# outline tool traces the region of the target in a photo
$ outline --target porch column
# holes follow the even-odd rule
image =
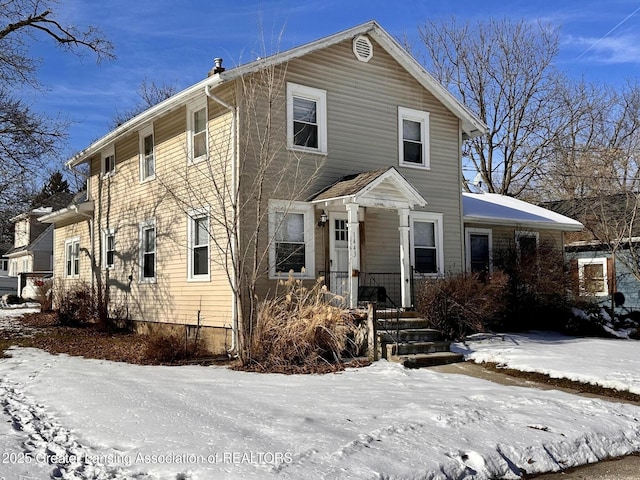
[[[400,250],[401,291],[401,305],[403,308],[407,308],[411,307],[411,265],[410,261],[409,222],[409,209],[402,208],[398,210],[399,218]]]
[[[349,308],[357,308],[360,265],[360,250],[359,227],[358,211],[359,205],[355,203],[346,204],[348,229],[349,281]]]

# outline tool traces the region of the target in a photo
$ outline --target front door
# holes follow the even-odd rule
[[[349,271],[349,263],[347,217],[347,213],[340,213],[330,212],[329,216],[330,230],[329,234],[330,238],[329,246],[330,250],[330,282],[332,294],[333,293],[342,297],[345,299],[340,303],[348,303]]]

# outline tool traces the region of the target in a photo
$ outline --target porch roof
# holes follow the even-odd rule
[[[311,203],[317,204],[324,203],[325,205],[336,204],[356,203],[363,206],[393,209],[404,208],[412,208],[416,206],[426,206],[427,202],[421,194],[393,167],[387,167],[376,170],[352,174],[343,177],[315,195],[310,199]]]
[[[576,220],[539,206],[511,197],[498,194],[484,193],[478,194],[463,192],[463,220],[467,223],[477,223],[493,225],[506,225],[566,231],[581,231],[584,225]]]

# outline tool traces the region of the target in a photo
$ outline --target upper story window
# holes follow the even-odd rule
[[[187,108],[188,144],[189,157],[190,161],[195,162],[207,158],[208,154],[208,139],[207,124],[208,116],[206,99],[193,104]]]
[[[76,237],[65,241],[65,277],[70,278],[79,277],[79,238]]]
[[[188,263],[188,280],[210,280],[210,235],[209,216],[207,210],[195,210],[188,213],[188,221],[189,250]]]
[[[155,150],[154,141],[153,126],[150,125],[139,132],[139,138],[140,144],[139,148],[140,154],[140,181],[143,181],[151,179],[155,177]]]
[[[271,200],[269,207],[269,233],[271,241],[269,256],[270,256],[270,275],[274,277],[280,275],[287,276],[290,272],[299,277],[314,277],[314,212],[313,205],[303,202]]]
[[[306,150],[319,153],[327,153],[326,91],[292,83],[287,83],[287,140],[289,148]]]
[[[416,273],[430,276],[444,273],[444,253],[443,230],[443,214],[424,212],[412,212],[410,217],[411,239],[412,243],[411,254],[412,265]]]
[[[116,169],[114,148],[113,147],[109,149],[102,152],[102,173],[104,177],[114,174]]]
[[[408,167],[430,168],[429,125],[429,113],[422,111],[400,107],[398,108],[399,150],[399,165]]]
[[[156,231],[155,220],[148,220],[140,224],[140,278],[141,282],[149,282],[151,283],[156,281]]]

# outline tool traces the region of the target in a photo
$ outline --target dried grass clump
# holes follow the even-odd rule
[[[250,366],[261,371],[273,371],[290,373],[327,371],[327,365],[341,365],[343,356],[349,349],[349,337],[353,338],[354,323],[349,311],[332,303],[337,296],[329,293],[321,278],[310,288],[305,287],[301,281],[290,276],[286,281],[281,281],[278,288],[283,290],[273,298],[263,301],[259,307],[256,329],[252,337]]]

